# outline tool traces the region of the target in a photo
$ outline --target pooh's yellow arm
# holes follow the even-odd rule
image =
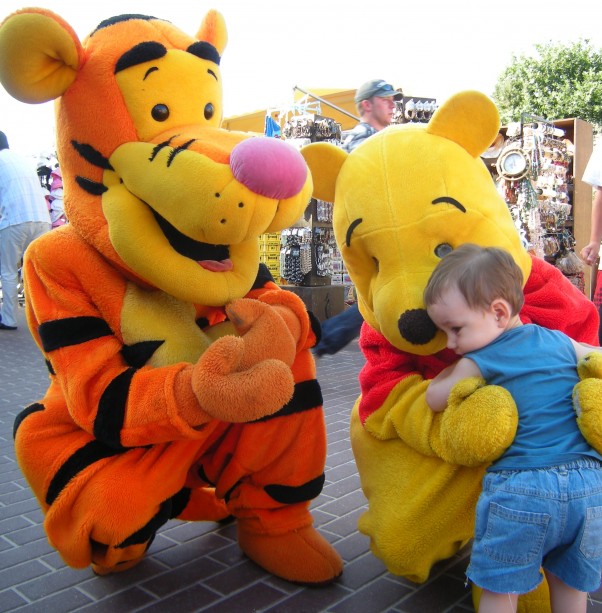
[[[398,438],[420,454],[437,457],[449,463],[467,466],[477,466],[488,463],[499,457],[512,441],[516,430],[517,416],[515,403],[507,391],[497,386],[487,386],[482,379],[467,379],[458,383],[451,392],[447,410],[442,413],[432,413],[426,402],[425,395],[430,379],[445,366],[457,358],[451,351],[443,351],[431,356],[411,355],[393,348],[379,333],[365,325],[362,334],[362,346],[368,360],[360,376],[362,391],[359,413],[366,430],[379,441]]]
[[[578,426],[588,443],[597,451],[602,454],[602,356],[600,352],[594,351],[579,361],[577,369],[581,380],[573,389],[573,403],[576,413]]]

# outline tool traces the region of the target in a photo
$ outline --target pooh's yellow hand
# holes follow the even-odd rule
[[[518,414],[514,400],[508,391],[498,386],[487,385],[482,378],[470,377],[460,381],[453,387],[448,400],[448,405],[441,415],[438,442],[440,446],[438,452],[445,461],[466,466],[477,466],[491,462],[502,455],[514,438],[518,422]]]
[[[578,426],[588,443],[598,452],[602,454],[602,354],[594,351],[587,355],[578,362],[577,369],[581,381],[574,386],[572,397]]]

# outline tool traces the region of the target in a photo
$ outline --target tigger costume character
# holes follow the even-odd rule
[[[65,185],[65,208],[70,224],[49,233],[31,246],[24,263],[29,327],[48,364],[51,382],[45,397],[19,415],[14,428],[17,459],[44,511],[47,536],[70,567],[92,566],[99,575],[129,568],[141,559],[159,527],[169,519],[212,520],[235,516],[240,547],[250,558],[275,575],[294,582],[316,585],[334,580],[342,571],[342,559],[312,526],[309,503],[322,489],[327,444],[320,394],[310,349],[317,341],[307,312],[298,297],[277,287],[259,260],[259,234],[286,228],[300,216],[311,196],[312,181],[302,156],[285,142],[219,130],[222,114],[220,57],[227,40],[222,15],[210,10],[194,39],[167,22],[137,14],[106,19],[82,44],[66,21],[44,9],[24,9],[6,18],[0,27],[0,78],[7,91],[25,103],[56,99],[58,152]]]
[[[508,249],[523,272],[526,283],[521,320],[564,331],[575,339],[597,344],[598,319],[594,305],[554,267],[526,253],[507,207],[480,157],[498,133],[500,122],[495,104],[480,92],[460,92],[441,105],[427,125],[410,124],[388,127],[349,154],[327,143],[311,144],[301,150],[311,169],[316,197],[334,202],[334,231],[345,262],[357,290],[360,310],[365,320],[359,341],[367,360],[360,376],[361,394],[351,413],[351,439],[363,489],[370,507],[359,519],[359,530],[371,538],[371,550],[394,573],[422,583],[436,562],[451,556],[473,536],[474,512],[484,470],[512,441],[517,423],[515,404],[507,391],[478,379],[467,379],[455,385],[444,413],[432,413],[425,402],[425,393],[431,379],[459,357],[446,347],[446,335],[437,330],[424,309],[423,292],[434,267],[450,250],[465,242]],[[602,441],[601,364],[592,364],[589,373],[582,367],[582,377],[591,377],[577,385],[582,406],[582,431],[590,430],[593,443]],[[550,610],[544,590],[521,598],[522,611]]]

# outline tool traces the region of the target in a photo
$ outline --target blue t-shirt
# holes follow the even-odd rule
[[[587,456],[602,460],[601,456],[590,447],[578,428],[572,402],[572,390],[579,379],[576,368],[576,354],[570,339],[563,333],[531,324],[527,324],[507,331],[486,347],[472,352],[466,353],[464,357],[472,359],[477,365],[487,383],[503,387],[509,391],[517,404],[519,417],[517,433],[512,445],[489,469],[495,471],[543,468],[569,462]]]

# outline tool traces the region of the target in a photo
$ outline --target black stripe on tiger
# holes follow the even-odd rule
[[[167,48],[161,43],[154,41],[142,42],[134,46],[122,55],[117,62],[115,68],[114,73],[116,74],[128,68],[148,62],[160,59],[167,54]]]
[[[136,368],[140,368],[148,362],[155,352],[165,341],[161,340],[149,340],[140,342],[130,345],[124,345],[121,350],[121,354],[128,365]]]
[[[152,542],[158,529],[166,523],[172,516],[172,499],[168,499],[161,504],[157,513],[151,518],[147,524],[129,536],[114,548],[125,548],[129,546],[142,544]]]
[[[190,488],[184,487],[171,498],[172,508],[171,507],[170,519],[176,518],[179,515],[184,511],[190,500],[192,492]]]
[[[322,335],[322,331],[321,324],[319,320],[312,311],[308,311],[308,314],[311,328],[316,338],[316,345],[320,342]]]
[[[187,52],[192,54],[199,58],[211,61],[219,66],[221,58],[217,50],[213,45],[206,41],[199,41],[194,43],[187,48]]]
[[[270,420],[275,418],[302,412],[316,408],[322,405],[323,399],[320,386],[317,380],[313,379],[294,384],[295,386],[293,397],[284,407],[274,414],[266,416],[251,423],[256,423]]]
[[[44,410],[44,406],[40,403],[33,403],[18,413],[14,421],[13,428],[13,441],[16,437],[17,430],[23,421],[30,415],[37,412]]]
[[[325,479],[324,472],[320,476],[299,486],[279,485],[274,484],[265,486],[264,489],[269,496],[276,501],[283,504],[292,504],[310,501],[314,499],[321,493]]]
[[[109,189],[104,184],[96,182],[81,176],[76,176],[76,181],[81,188],[88,193],[95,196],[100,196]]]
[[[56,374],[51,363],[47,358],[45,361],[45,363],[47,368],[50,375],[54,375]]]
[[[91,37],[97,32],[102,29],[110,26],[115,24],[131,20],[138,20],[151,21],[155,20],[160,21],[165,21],[155,17],[141,14],[124,14],[112,17],[111,17],[102,21],[89,36]]]
[[[55,501],[63,490],[73,478],[88,467],[99,461],[122,453],[122,450],[112,449],[100,442],[93,440],[73,453],[59,469],[54,476],[49,486],[46,496],[46,502],[49,506]]]
[[[257,275],[255,280],[251,289],[253,290],[262,288],[269,282],[275,282],[273,277],[269,269],[264,263],[260,263],[258,269]]]
[[[131,382],[136,370],[133,368],[128,368],[113,379],[106,388],[100,399],[97,413],[94,423],[93,431],[95,438],[112,448],[122,450],[124,449],[120,440],[120,434],[124,423],[127,403]]]
[[[109,161],[106,157],[93,147],[91,145],[72,140],[71,144],[73,147],[82,158],[89,163],[104,170],[114,170]]]
[[[113,333],[107,322],[100,318],[89,316],[81,316],[54,320],[40,324],[38,330],[44,351],[49,352],[66,347],[81,344],[99,338],[112,335]]]

